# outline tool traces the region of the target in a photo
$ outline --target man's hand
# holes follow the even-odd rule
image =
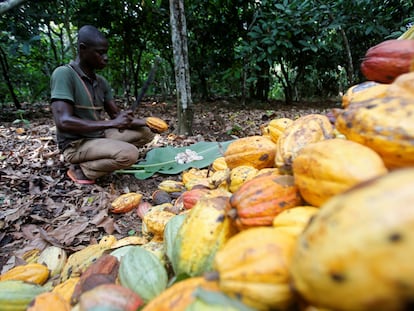
[[[132,111],[130,110],[127,111],[123,111],[119,112],[115,119],[113,119],[113,127],[120,129],[129,129],[134,119],[134,116]]]

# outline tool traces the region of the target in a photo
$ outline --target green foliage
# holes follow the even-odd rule
[[[192,93],[195,98],[207,98],[219,95],[261,99],[283,99],[288,102],[303,99],[334,96],[348,87],[363,80],[359,69],[360,61],[369,47],[387,39],[396,38],[406,30],[406,24],[414,22],[414,0],[358,0],[352,1],[338,0],[236,0],[214,1],[194,0],[185,2]],[[14,92],[20,102],[30,102],[49,99],[49,77],[54,68],[74,58],[76,54],[76,31],[83,24],[93,24],[105,32],[110,42],[110,65],[102,72],[111,82],[116,95],[136,95],[147,76],[155,57],[159,55],[162,59],[156,78],[148,94],[162,94],[164,98],[174,94],[175,87],[169,19],[169,0],[133,0],[111,1],[85,0],[63,0],[53,1],[29,1],[4,13],[0,22],[0,48],[5,51],[7,68],[0,67],[1,77],[8,77]],[[6,79],[0,79],[0,103],[14,101]]]
[[[203,168],[208,166],[217,158],[223,155],[228,145],[233,141],[228,141],[224,142],[199,142],[190,146],[182,147],[171,147],[169,146],[161,148],[156,148],[149,151],[146,155],[145,160],[131,166],[131,169],[116,171],[120,173],[134,174],[137,179],[145,179],[150,177],[157,172],[163,174],[171,174],[169,175],[177,174],[192,167],[199,168]],[[202,159],[181,164],[177,162],[176,157],[179,153],[184,153],[187,149],[195,152],[202,157]]]
[[[24,110],[23,110],[20,109],[15,112],[17,118],[12,122],[12,124],[17,125],[21,125],[26,126],[30,125],[30,121],[24,117]]]
[[[396,29],[404,25],[399,16],[408,16],[413,13],[406,1],[387,2],[362,0],[358,1],[327,1],[309,0],[281,1],[263,0],[257,6],[254,19],[249,28],[248,39],[241,42],[237,49],[239,57],[247,61],[251,84],[255,85],[259,79],[260,70],[264,62],[269,65],[269,74],[272,79],[271,84],[272,94],[277,93],[282,89],[286,101],[315,96],[328,96],[344,86],[354,83],[353,76],[359,76],[359,63],[366,50],[371,46],[383,40]],[[345,40],[349,41],[351,55],[348,53]],[[342,69],[347,72],[345,84]]]

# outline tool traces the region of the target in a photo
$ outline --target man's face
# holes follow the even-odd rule
[[[107,39],[103,39],[98,41],[93,44],[84,44],[81,47],[81,60],[85,62],[89,66],[94,69],[102,69],[106,66],[108,62],[108,58],[107,54],[109,46]]]

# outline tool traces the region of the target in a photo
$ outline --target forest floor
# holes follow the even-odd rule
[[[25,104],[20,115],[14,107],[2,107],[0,131],[0,273],[22,261],[22,254],[33,249],[43,249],[49,245],[55,245],[64,249],[69,253],[76,251],[89,244],[100,240],[103,235],[112,234],[118,238],[141,233],[141,220],[135,210],[125,214],[114,214],[109,211],[110,203],[120,194],[133,191],[143,193],[143,200],[151,203],[151,195],[163,179],[180,180],[180,174],[174,175],[156,174],[146,180],[138,180],[133,175],[113,173],[100,179],[93,185],[75,185],[66,175],[68,165],[64,163],[55,143],[55,129],[48,104],[38,104]],[[243,105],[233,100],[220,99],[212,101],[194,104],[193,136],[179,137],[173,133],[177,123],[176,105],[160,101],[150,101],[141,103],[136,112],[137,116],[156,116],[165,120],[170,126],[170,131],[160,134],[156,143],[141,149],[140,161],[144,159],[146,152],[152,148],[167,146],[180,147],[187,146],[200,141],[226,141],[235,138],[261,134],[260,126],[267,123],[270,119],[282,117],[294,118],[311,113],[327,113],[333,108],[339,107],[339,103],[333,101],[306,103],[298,103],[287,106],[279,102]]]

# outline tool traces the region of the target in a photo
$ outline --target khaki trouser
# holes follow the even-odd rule
[[[94,180],[104,175],[119,169],[123,169],[128,167],[137,162],[139,154],[138,148],[150,142],[154,138],[154,134],[147,127],[143,127],[138,130],[125,130],[121,132],[117,129],[109,129],[105,131],[105,138],[89,139],[83,139],[72,142],[63,152],[66,161],[72,164],[79,164],[85,175],[90,179]]]

